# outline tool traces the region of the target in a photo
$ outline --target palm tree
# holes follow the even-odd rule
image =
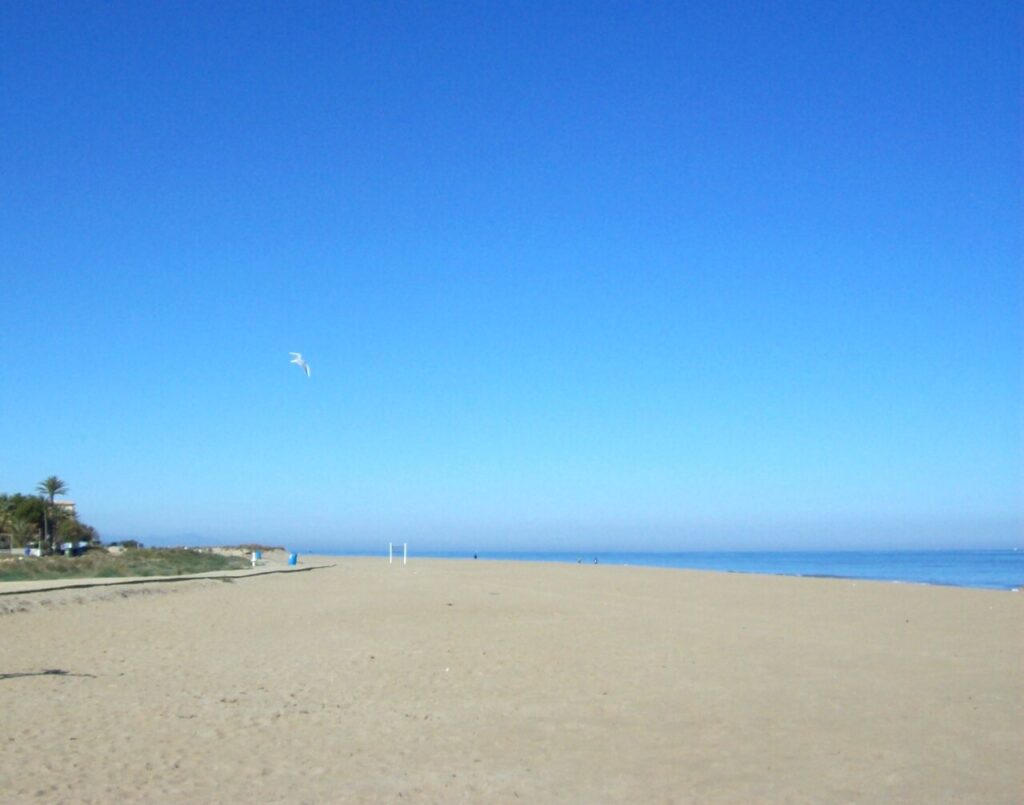
[[[13,523],[13,514],[14,506],[7,496],[0,496],[0,537],[8,537],[9,548],[14,548],[13,541],[13,537],[10,530]]]
[[[11,542],[11,547],[14,548],[16,542],[19,547],[27,544],[34,539],[38,537],[39,530],[37,525],[28,520],[22,519],[15,519],[12,521],[10,534]]]
[[[44,512],[44,523],[45,541],[52,550],[52,540],[49,530],[49,520],[47,516],[52,509],[55,495],[66,495],[68,491],[67,485],[60,479],[56,476],[51,476],[37,484],[36,491],[49,500],[46,512]]]
[[[56,476],[51,476],[37,484],[36,491],[48,497],[48,501],[52,505],[54,501],[54,497],[58,495],[66,495],[69,490],[65,482],[60,479]]]

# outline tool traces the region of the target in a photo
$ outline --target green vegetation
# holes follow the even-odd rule
[[[51,553],[54,549],[55,534],[51,530],[51,525],[55,525],[55,514],[54,499],[56,495],[65,496],[69,490],[65,482],[56,476],[50,476],[42,481],[37,485],[36,490],[44,500],[46,504],[44,508],[43,529],[45,546],[44,550]]]
[[[58,540],[62,542],[99,544],[99,536],[95,529],[79,520],[72,503],[57,504],[54,497],[67,495],[68,485],[57,476],[50,476],[36,486],[37,495],[0,494],[0,548],[18,549],[24,547],[41,548],[44,553],[53,553]]]
[[[10,545],[13,548],[21,547],[37,541],[39,537],[39,528],[35,524],[28,520],[22,519],[13,519],[10,524],[6,533],[9,539]]]
[[[81,578],[171,576],[248,568],[251,564],[244,558],[177,548],[162,549],[135,549],[116,554],[94,548],[84,555],[76,557],[52,556],[32,559],[15,557],[0,561],[0,581],[15,581]]]
[[[251,563],[244,557],[180,548],[146,549],[136,540],[122,540],[119,551],[108,551],[100,546],[100,538],[95,529],[79,521],[73,502],[56,502],[55,497],[66,495],[69,491],[66,483],[57,476],[50,476],[38,484],[34,495],[0,494],[0,548],[11,548],[15,553],[9,557],[0,552],[0,582],[11,581],[87,578],[174,576],[249,568]],[[88,549],[76,556],[59,555],[60,543],[85,544]],[[20,548],[41,548],[43,557],[24,557]],[[271,549],[254,545],[246,547],[247,551]]]
[[[38,484],[36,491],[47,498],[51,506],[54,502],[54,498],[57,494],[63,496],[67,494],[68,490],[67,484],[56,476],[51,476]]]

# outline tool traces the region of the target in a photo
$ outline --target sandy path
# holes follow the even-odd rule
[[[96,590],[0,617],[0,733],[4,741],[0,786],[4,801],[307,802],[425,800],[494,801],[1019,801],[1024,788],[1024,600],[1020,594],[829,580],[805,580],[617,567],[424,560],[393,566],[376,559],[339,559],[336,566],[307,573],[136,587],[127,596]]]

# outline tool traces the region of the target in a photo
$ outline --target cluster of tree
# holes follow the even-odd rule
[[[99,536],[94,528],[81,522],[74,511],[55,505],[55,497],[67,495],[68,486],[56,476],[52,476],[37,484],[36,495],[10,494],[0,494],[0,545],[11,548],[39,547],[44,554],[53,552],[56,545],[66,542],[76,543],[80,542],[99,543]]]

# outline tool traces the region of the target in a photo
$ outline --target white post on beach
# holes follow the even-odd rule
[[[389,564],[392,564],[394,560],[394,544],[389,542]],[[407,565],[407,543],[403,543],[403,557],[402,561],[403,565]]]

